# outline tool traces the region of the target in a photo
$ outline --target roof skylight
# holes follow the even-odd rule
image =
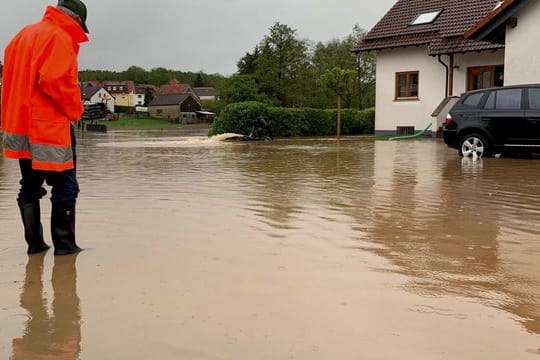
[[[421,13],[416,18],[410,25],[417,25],[426,24],[434,22],[437,17],[439,16],[442,11],[442,9],[438,10]]]

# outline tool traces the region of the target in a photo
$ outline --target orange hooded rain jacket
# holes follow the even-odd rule
[[[41,22],[27,26],[17,34],[5,49],[3,75],[2,100],[2,123],[4,155],[9,158],[19,159],[23,158],[32,159],[32,167],[37,170],[63,171],[74,168],[70,134],[70,123],[79,120],[84,111],[78,79],[78,65],[77,60],[80,44],[89,40],[87,35],[76,21],[55,7],[48,6]]]

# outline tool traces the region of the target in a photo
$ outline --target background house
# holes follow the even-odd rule
[[[148,105],[148,109],[150,117],[159,118],[163,118],[178,121],[184,123],[192,123],[200,121],[200,116],[197,114],[202,111],[201,102],[189,84],[182,84],[173,78],[168,84],[160,86],[157,90],[156,96]]]
[[[157,95],[148,105],[148,110],[150,117],[157,118],[166,119],[183,123],[192,123],[197,122],[197,112],[201,110],[201,105],[197,97],[190,93],[185,94],[173,94]]]
[[[499,5],[499,0],[398,0],[386,14],[356,46],[353,52],[376,51],[376,110],[375,131],[377,135],[410,133],[432,124],[431,131],[438,131],[442,125],[447,109],[452,105],[453,97],[467,90],[503,85],[503,75],[505,71],[504,44],[494,43],[464,38],[465,32],[478,22]]]
[[[96,104],[101,103],[105,104],[106,108],[113,114],[115,110],[115,100],[113,96],[104,88],[100,86],[86,86],[88,87],[83,87],[81,91],[82,93],[83,102],[85,105],[90,104]]]
[[[115,105],[119,107],[133,108],[137,106],[143,106],[145,101],[145,93],[137,93],[134,81],[88,81],[83,84],[84,88],[89,85],[95,87],[100,86],[106,89],[115,99]]]
[[[192,87],[190,85],[186,84],[179,83],[177,80],[174,79],[169,82],[169,84],[163,85],[158,88],[157,91],[156,95],[165,95],[186,94],[190,94],[194,96],[197,96],[194,91]]]

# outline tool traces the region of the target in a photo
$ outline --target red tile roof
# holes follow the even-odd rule
[[[187,84],[172,83],[174,84],[164,85],[160,86],[157,92],[158,95],[164,95],[181,94],[185,94],[190,90],[190,86]]]
[[[444,54],[458,52],[476,51],[502,48],[505,46],[483,42],[478,42],[471,40],[465,40],[463,36],[466,31],[489,13],[500,2],[497,0],[398,0],[386,14],[358,44],[353,51],[365,51],[408,46],[429,45],[430,55]],[[443,10],[440,14],[432,23],[417,25],[410,25],[419,14],[439,10]]]

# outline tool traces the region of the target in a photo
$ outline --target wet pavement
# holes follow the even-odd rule
[[[113,132],[106,134],[79,134],[79,179],[82,191],[78,205],[77,232],[79,245],[87,249],[76,257],[26,256],[16,201],[18,164],[0,157],[0,359],[225,359],[238,360],[269,359],[537,359],[540,353],[540,159],[462,159],[439,140],[375,141],[371,138],[280,139],[273,142],[222,142],[197,133],[161,132]],[[48,227],[50,203],[42,200],[45,239],[50,239]]]

